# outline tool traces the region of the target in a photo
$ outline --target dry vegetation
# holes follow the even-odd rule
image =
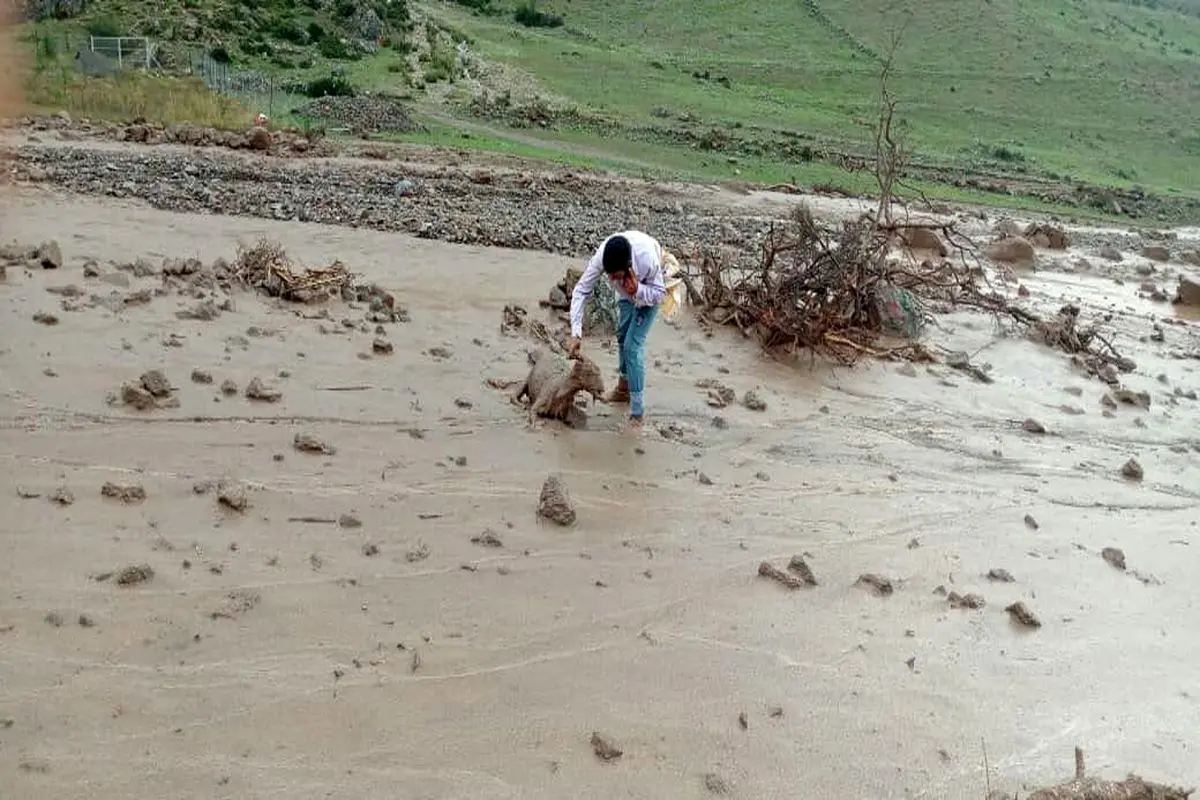
[[[244,130],[252,116],[247,109],[235,100],[212,91],[197,78],[175,78],[129,71],[109,77],[84,77],[64,68],[36,71],[27,82],[27,104],[39,111],[66,111],[74,116],[122,122],[140,119],[167,125],[185,123],[223,130]]]

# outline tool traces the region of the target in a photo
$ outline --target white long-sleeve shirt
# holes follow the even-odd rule
[[[663,249],[660,243],[650,235],[635,229],[616,234],[624,236],[630,243],[634,274],[639,282],[636,295],[628,295],[619,283],[612,283],[619,298],[632,301],[636,306],[649,306],[661,304],[666,292],[662,267]],[[607,238],[596,250],[575,287],[572,295],[569,315],[572,336],[578,338],[582,336],[583,320],[586,302],[599,279],[604,276],[603,267],[603,253]]]

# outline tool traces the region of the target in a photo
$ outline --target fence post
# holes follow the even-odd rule
[[[118,65],[123,68],[122,40],[119,36],[116,41],[117,41],[117,47]]]

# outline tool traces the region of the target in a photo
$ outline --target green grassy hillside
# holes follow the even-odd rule
[[[820,180],[863,188],[863,175],[836,175],[846,155],[869,154],[878,107],[878,75],[894,34],[901,33],[890,84],[915,161],[927,183],[948,182],[1038,196],[1064,196],[1080,183],[1094,187],[1095,209],[1109,210],[1104,186],[1135,198],[1143,188],[1167,199],[1200,197],[1200,0],[924,0],[790,0],[775,3],[719,0],[536,0],[389,0],[90,0],[81,16],[44,25],[83,28],[101,23],[154,36],[179,51],[200,49],[228,58],[237,66],[310,80],[338,69],[361,90],[390,90],[436,110],[439,119],[486,116],[493,136],[506,138],[506,122],[524,127],[520,140],[694,174],[777,181]],[[535,115],[475,102],[479,94],[551,98],[556,111]],[[454,45],[465,40],[475,62],[464,73],[454,65]],[[1016,183],[992,182],[1000,174]]]

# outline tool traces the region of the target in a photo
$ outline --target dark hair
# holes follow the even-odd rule
[[[611,275],[630,268],[632,264],[632,252],[630,244],[627,238],[621,235],[614,235],[607,240],[604,246],[602,260],[604,273]]]

